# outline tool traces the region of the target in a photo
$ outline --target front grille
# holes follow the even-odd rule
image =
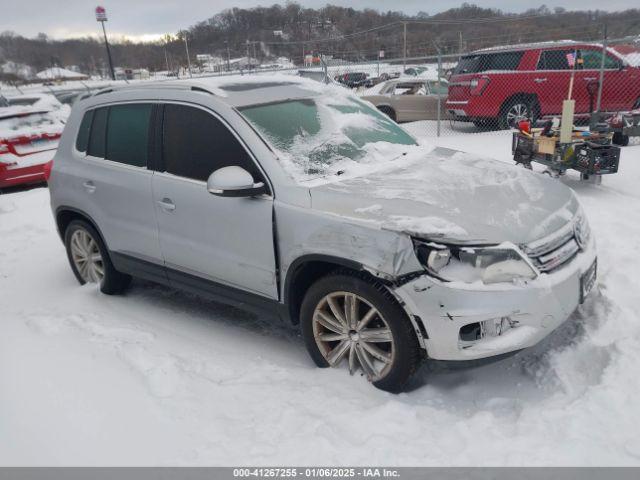
[[[545,273],[549,273],[554,271],[572,259],[577,255],[581,248],[576,239],[573,226],[573,222],[550,236],[523,247],[525,252],[540,271]]]

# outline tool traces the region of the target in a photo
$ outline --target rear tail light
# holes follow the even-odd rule
[[[49,181],[51,175],[53,164],[53,159],[45,164],[44,165],[43,170],[46,182],[47,181]]]
[[[0,142],[0,171],[4,170],[8,167],[17,165],[17,162],[8,159],[12,157],[5,157],[4,155],[13,153],[10,147],[7,143]]]
[[[470,90],[471,95],[481,95],[487,87],[490,81],[489,77],[482,77],[473,79],[469,82]]]

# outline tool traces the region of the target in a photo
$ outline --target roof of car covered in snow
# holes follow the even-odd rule
[[[602,44],[590,42],[580,42],[572,40],[554,40],[552,41],[547,41],[526,43],[496,46],[476,50],[467,55],[472,55],[481,53],[485,53],[520,50],[530,50],[544,48],[550,48],[572,46],[585,46],[585,45],[602,47]]]
[[[256,75],[246,76],[238,75],[207,77],[200,77],[178,80],[146,82],[116,87],[110,87],[96,92],[94,96],[112,92],[121,92],[135,90],[162,89],[175,89],[207,92],[234,107],[271,103],[286,100],[308,98],[321,94],[327,87],[323,83],[293,75]]]

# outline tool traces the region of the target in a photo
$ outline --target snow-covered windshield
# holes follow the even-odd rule
[[[277,149],[284,168],[298,181],[304,181],[323,176],[341,173],[363,163],[369,164],[392,159],[404,154],[417,141],[387,117],[353,96],[341,96],[334,98],[327,95],[313,98],[291,100],[242,108],[241,112],[256,129]]]

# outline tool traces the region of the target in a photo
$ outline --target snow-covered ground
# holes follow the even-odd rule
[[[125,296],[102,296],[94,286],[79,287],[71,272],[49,210],[48,191],[40,189],[0,196],[0,465],[218,465],[251,464],[528,465],[640,465],[640,416],[637,405],[640,394],[640,157],[640,145],[624,148],[619,174],[608,177],[598,186],[579,182],[574,174],[562,180],[578,192],[598,241],[600,285],[565,325],[539,346],[500,362],[465,370],[445,370],[441,365],[425,364],[415,380],[412,391],[396,396],[376,390],[361,377],[352,377],[344,370],[314,368],[296,329],[167,288],[136,280]],[[461,134],[448,130],[436,143],[509,161],[509,132]],[[417,136],[435,132],[428,124],[407,125]]]

